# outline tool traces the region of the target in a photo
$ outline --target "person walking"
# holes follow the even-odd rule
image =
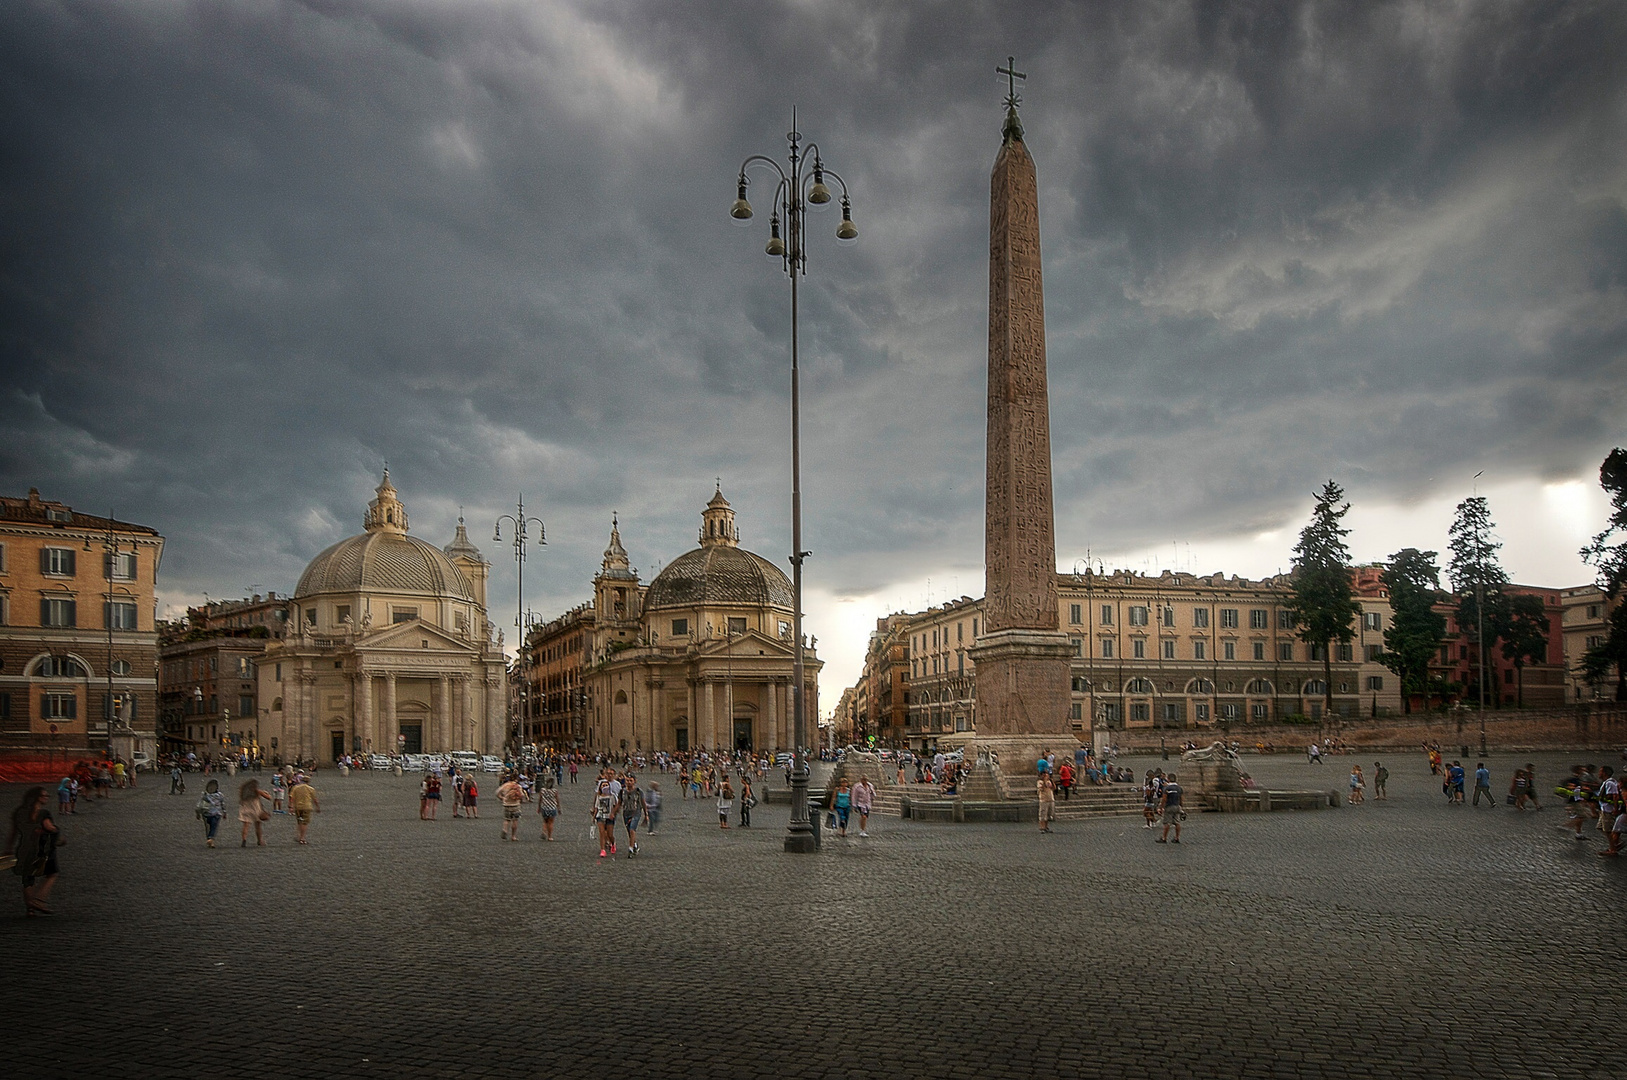
[[[56,851],[62,843],[60,832],[49,810],[50,791],[44,786],[33,786],[26,790],[20,803],[12,813],[11,830],[5,849],[6,853],[15,857],[13,872],[21,878],[25,912],[28,917],[50,916],[55,913],[46,903],[60,871]]]
[[[1496,808],[1497,804],[1491,789],[1491,773],[1482,760],[1476,764],[1473,806],[1479,807],[1483,796],[1490,808]]]
[[[750,818],[751,809],[757,805],[757,800],[754,794],[750,777],[742,773],[741,778],[740,803],[740,823],[742,827],[750,827],[751,823]]]
[[[1073,764],[1065,758],[1057,768],[1058,785],[1063,801],[1069,801],[1072,787],[1075,781],[1075,773]]]
[[[308,844],[307,834],[312,815],[320,812],[318,794],[303,775],[298,775],[296,784],[289,791],[289,805],[296,821],[296,843],[303,845]]]
[[[256,779],[250,778],[240,786],[239,797],[239,819],[242,826],[241,846],[246,848],[249,829],[252,824],[258,846],[265,846],[262,823],[270,817],[269,811],[261,804],[270,799],[270,795],[261,789]]]
[[[1055,815],[1055,784],[1048,770],[1042,769],[1037,772],[1038,814],[1039,832],[1044,833],[1051,833],[1051,823]]]
[[[1171,772],[1164,778],[1160,801],[1160,808],[1162,812],[1163,832],[1156,842],[1163,843],[1168,841],[1169,831],[1173,825],[1175,833],[1173,843],[1180,844],[1181,822],[1184,816],[1183,799],[1184,794],[1177,781],[1176,774]]]
[[[1322,749],[1319,743],[1312,741],[1308,747],[1308,764],[1323,764]]]
[[[521,808],[528,799],[525,789],[511,772],[499,787],[496,793],[502,808],[503,816],[503,824],[500,834],[503,840],[518,842]]]
[[[224,797],[219,788],[218,780],[210,779],[195,805],[196,816],[206,824],[206,847],[215,848],[215,837],[220,823],[224,815]]]
[[[543,826],[541,837],[550,842],[554,840],[553,831],[559,808],[559,795],[556,776],[548,771],[540,775],[540,785],[536,793],[538,814],[542,817]]]
[[[185,794],[185,788],[183,774],[180,765],[177,763],[172,765],[171,774],[171,782],[170,795]]]
[[[1349,801],[1352,805],[1364,803],[1365,782],[1360,765],[1353,765],[1349,778]]]
[[[273,814],[281,814],[285,812],[285,802],[287,786],[286,781],[281,771],[275,771],[272,775],[271,785],[272,807]]]
[[[648,832],[652,836],[656,834],[661,817],[662,795],[659,782],[652,781],[649,788],[644,794]]]
[[[1157,777],[1154,770],[1148,770],[1145,775],[1142,791],[1143,805],[1144,829],[1154,829],[1158,809],[1159,793]]]
[[[1386,787],[1389,774],[1387,769],[1379,762],[1375,760],[1373,778],[1375,797],[1375,801],[1387,801]]]
[[[869,817],[873,809],[876,789],[867,776],[862,775],[852,789],[852,806],[859,816],[859,837],[868,838],[867,826]]]
[[[734,796],[734,792],[731,784],[725,776],[718,788],[717,805],[721,829],[727,830],[729,826],[728,820]]]
[[[1465,771],[1460,761],[1454,760],[1447,771],[1447,778],[1449,803],[1455,805],[1463,805],[1464,798]]]
[[[645,792],[638,786],[636,777],[630,769],[625,775],[620,797],[620,811],[623,823],[628,839],[628,857],[632,858],[638,853],[637,832],[646,813]]]
[[[465,819],[478,819],[478,785],[474,775],[470,774],[465,780],[463,788],[463,806]]]
[[[847,779],[843,778],[838,784],[832,796],[831,806],[836,815],[839,835],[845,838],[850,817],[852,804],[851,785]]]
[[[614,781],[601,772],[591,804],[590,813],[596,823],[601,847],[600,858],[606,857],[607,851],[614,854],[614,821],[619,792],[619,785],[613,785]]]

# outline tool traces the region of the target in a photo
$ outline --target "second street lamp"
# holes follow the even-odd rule
[[[504,521],[510,522],[513,534],[513,545],[517,568],[517,604],[516,608],[517,648],[517,659],[521,680],[521,692],[518,705],[517,728],[515,751],[518,758],[519,744],[524,741],[528,719],[528,700],[526,676],[526,622],[523,598],[523,571],[530,539],[529,524],[536,525],[535,543],[546,546],[544,522],[535,517],[528,517],[525,513],[522,493],[518,500],[515,515],[503,514],[498,517],[494,526],[494,542],[501,542],[501,527]]]
[[[792,129],[786,136],[789,143],[787,165],[760,154],[744,159],[737,178],[737,197],[729,213],[739,222],[749,221],[755,214],[747,198],[748,172],[753,167],[769,171],[778,182],[771,200],[770,237],[764,252],[779,259],[791,283],[791,343],[790,362],[792,501],[793,630],[793,758],[790,823],[784,846],[787,852],[812,852],[818,844],[809,819],[805,675],[802,624],[802,566],[808,553],[802,549],[801,522],[798,330],[798,284],[807,267],[804,221],[808,203],[818,207],[831,201],[832,193],[825,183],[827,173],[840,186],[842,215],[834,235],[841,241],[853,241],[857,236],[847,187],[841,176],[825,166],[816,143],[802,147],[794,109]]]

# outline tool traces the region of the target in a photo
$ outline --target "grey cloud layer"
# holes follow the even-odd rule
[[[980,557],[987,190],[1003,91],[991,69],[1010,52],[1029,73],[1024,114],[1041,179],[1059,522],[1064,552],[1279,525],[1320,477],[1337,475],[1357,498],[1416,498],[1454,470],[1495,457],[1507,473],[1576,474],[1621,438],[1627,367],[1627,102],[1620,73],[1627,14],[1619,4],[577,4],[11,4],[0,15],[0,251],[0,482],[153,523],[172,537],[165,579],[178,592],[289,586],[311,553],[355,529],[381,460],[389,460],[419,533],[443,540],[462,504],[478,540],[520,489],[549,521],[550,547],[528,577],[533,604],[550,610],[583,599],[613,508],[645,569],[684,550],[715,475],[739,506],[749,545],[771,556],[786,549],[786,288],[757,231],[731,230],[724,215],[740,158],[779,149],[791,109],[854,188],[861,243],[840,250],[818,216],[803,310],[809,533],[822,586],[856,594]],[[505,590],[506,551],[488,544]]]

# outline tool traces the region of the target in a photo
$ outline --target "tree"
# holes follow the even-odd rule
[[[1509,596],[1507,603],[1508,615],[1502,641],[1502,655],[1515,666],[1517,678],[1517,704],[1523,708],[1523,668],[1527,662],[1542,663],[1547,660],[1549,621],[1541,597],[1530,595]]]
[[[1599,585],[1612,600],[1627,582],[1627,449],[1617,447],[1607,456],[1600,469],[1600,484],[1611,497],[1613,510],[1607,527],[1580,551],[1582,558],[1599,569]],[[1612,544],[1611,538],[1619,532],[1624,538]]]
[[[1456,619],[1459,631],[1476,645],[1478,661],[1471,675],[1479,684],[1490,644],[1505,636],[1508,622],[1508,609],[1505,589],[1509,580],[1496,557],[1502,543],[1495,541],[1487,500],[1479,495],[1458,503],[1449,533],[1450,556],[1447,571],[1453,591],[1457,595]],[[1490,688],[1481,687],[1482,693]]]
[[[1330,716],[1333,712],[1331,668],[1332,643],[1349,643],[1355,636],[1354,624],[1361,611],[1352,587],[1349,551],[1343,539],[1350,531],[1342,527],[1342,519],[1350,508],[1348,503],[1341,504],[1344,491],[1330,478],[1316,499],[1310,522],[1302,531],[1294,550],[1293,571],[1294,597],[1288,611],[1299,627],[1299,635],[1305,642],[1323,647],[1325,711]]]
[[[1586,651],[1581,662],[1581,673],[1594,687],[1606,680],[1613,665],[1616,673],[1616,701],[1627,701],[1627,603],[1616,603],[1618,596],[1627,586],[1627,449],[1617,447],[1607,456],[1600,469],[1600,485],[1610,494],[1613,508],[1607,527],[1580,551],[1583,559],[1599,569],[1597,583],[1614,607],[1608,618],[1604,638]],[[1612,544],[1611,539],[1619,533],[1624,538]]]
[[[1391,555],[1381,579],[1388,591],[1392,609],[1391,625],[1384,633],[1385,651],[1379,660],[1400,679],[1405,712],[1410,713],[1410,694],[1417,692],[1427,696],[1429,691],[1429,666],[1445,637],[1446,618],[1433,609],[1441,597],[1437,552],[1407,548]]]

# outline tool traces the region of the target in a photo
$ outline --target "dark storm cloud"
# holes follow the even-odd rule
[[[803,310],[808,530],[820,588],[857,595],[955,566],[967,593],[980,560],[988,188],[1003,91],[992,69],[1012,52],[1029,75],[1024,116],[1041,177],[1060,555],[1280,527],[1321,477],[1340,476],[1358,500],[1418,499],[1445,477],[1495,458],[1505,475],[1578,475],[1621,438],[1627,308],[1623,55],[1627,16],[1617,3],[588,4],[10,3],[0,15],[0,276],[0,483],[151,523],[170,536],[164,584],[176,596],[289,587],[312,553],[354,530],[386,458],[420,535],[444,543],[460,506],[497,567],[496,596],[513,587],[506,549],[490,543],[490,522],[522,492],[549,523],[550,545],[528,573],[528,600],[550,612],[583,599],[614,509],[644,570],[686,549],[715,476],[738,506],[748,545],[772,557],[786,549],[786,280],[761,252],[768,185],[753,184],[759,228],[732,230],[725,215],[740,158],[781,149],[791,110],[853,188],[861,242],[839,249],[833,212],[817,218]]]

